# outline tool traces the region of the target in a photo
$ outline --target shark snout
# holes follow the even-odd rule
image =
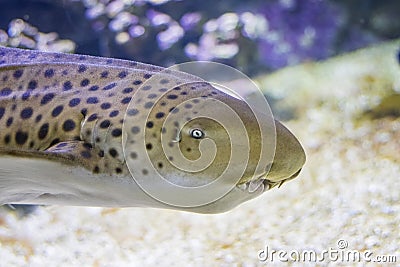
[[[302,168],[305,163],[306,159],[305,151],[296,137],[284,126],[279,122],[275,120],[276,128],[276,147],[274,159],[271,167],[269,172],[266,177],[266,179],[274,183],[282,182],[296,178],[300,173]]]

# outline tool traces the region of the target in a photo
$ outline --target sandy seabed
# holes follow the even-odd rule
[[[307,162],[299,177],[227,213],[215,215],[202,215],[164,210],[132,208],[120,209],[65,207],[40,207],[32,214],[21,219],[13,213],[0,208],[0,267],[11,266],[249,266],[283,265],[279,255],[293,265],[390,266],[400,265],[400,117],[383,115],[373,119],[373,115],[381,100],[393,94],[400,94],[400,64],[396,61],[400,40],[317,63],[310,63],[282,70],[257,80],[262,88],[277,100],[276,109],[291,112],[294,117],[286,124],[302,142],[307,154]],[[306,251],[315,251],[318,262],[301,259]],[[360,261],[353,262],[354,253],[360,256]],[[350,252],[350,261],[343,257]],[[297,261],[291,261],[289,257],[296,257],[297,252]],[[397,262],[389,263],[377,262],[390,260]],[[323,254],[325,250],[334,254]]]

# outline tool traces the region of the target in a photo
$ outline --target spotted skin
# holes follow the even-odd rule
[[[128,157],[140,168],[141,175],[148,176],[148,166],[141,165],[142,154],[137,153],[136,146],[141,142],[145,141],[147,153],[161,174],[172,179],[181,178],[184,185],[200,185],[214,179],[221,174],[229,159],[229,147],[223,142],[228,136],[220,125],[210,126],[210,122],[205,119],[191,120],[202,107],[204,99],[211,98],[222,101],[237,110],[243,120],[249,133],[251,153],[248,166],[240,182],[242,184],[248,182],[254,174],[254,169],[260,153],[260,129],[253,126],[254,116],[248,106],[188,74],[170,71],[164,72],[163,68],[135,62],[89,56],[54,53],[47,53],[0,47],[0,202],[31,203],[54,203],[45,199],[50,195],[58,195],[53,192],[40,192],[39,196],[29,200],[22,198],[1,198],[1,190],[5,191],[6,186],[2,185],[1,160],[11,157],[44,162],[56,162],[64,166],[83,168],[89,177],[109,177],[109,179],[132,180],[127,166],[122,145],[124,119],[133,122],[127,134],[130,141]],[[188,158],[193,160],[199,157],[199,141],[187,135],[192,129],[198,127],[208,129],[208,135],[214,134],[219,152],[216,157],[216,165],[206,170],[196,177],[188,175],[180,177],[172,163],[175,155],[165,155],[160,152],[161,133],[171,138],[170,147],[177,145],[173,140],[179,133],[173,132],[180,126],[162,127],[168,114],[175,113],[188,122],[185,126],[180,142],[182,153]],[[278,184],[287,179],[295,177],[304,162],[304,152],[297,140],[278,123],[278,142],[283,139],[282,146],[290,153],[294,151],[295,163],[283,166],[284,172],[274,167],[270,171],[283,175],[270,178],[271,185]],[[163,72],[156,87],[142,84],[159,72]],[[80,201],[71,203],[81,205],[104,205],[108,202],[90,202]],[[220,207],[216,209],[212,208],[196,209],[196,212],[219,212]],[[117,201],[117,206],[135,206],[136,203],[123,203],[126,199]],[[139,139],[140,132],[146,130],[146,140]],[[236,205],[244,200],[230,201]],[[138,206],[158,206],[151,204],[142,204]],[[61,204],[69,202],[61,197]],[[184,100],[186,105],[177,108]],[[283,162],[286,155],[280,155]],[[154,102],[161,94],[162,98]],[[173,90],[166,92],[171,86]]]

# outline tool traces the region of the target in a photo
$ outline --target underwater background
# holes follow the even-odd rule
[[[275,115],[284,121],[304,145],[309,159],[299,178],[227,213],[219,215],[203,215],[151,209],[118,209],[20,206],[0,208],[0,266],[150,266],[172,264],[179,266],[252,266],[279,265],[283,262],[260,259],[260,251],[268,247],[287,251],[313,249],[320,252],[331,247],[338,249],[339,240],[347,241],[349,250],[373,251],[374,255],[390,255],[400,264],[400,155],[400,18],[400,0],[250,0],[246,1],[184,0],[0,0],[0,45],[47,51],[75,53],[128,59],[163,66],[194,60],[208,60],[228,64],[253,77],[269,100]],[[366,262],[336,261],[330,260],[317,265],[362,265]],[[370,265],[386,263],[381,260]]]
[[[399,1],[381,0],[275,0],[221,1],[205,0],[201,1],[169,0],[0,0],[0,44],[24,48],[67,52],[132,59],[162,66],[166,66],[191,60],[211,60],[225,63],[240,69],[250,76],[307,61],[326,59],[342,52],[351,51],[377,42],[397,38],[400,32],[400,23],[398,19]]]

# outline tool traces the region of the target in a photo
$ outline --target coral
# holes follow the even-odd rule
[[[34,49],[43,51],[62,52],[73,52],[75,49],[75,44],[73,41],[64,39],[59,39],[58,34],[54,32],[48,33],[44,33],[40,32],[37,28],[33,26],[21,19],[13,19],[9,24],[7,32],[0,29],[0,45],[5,46],[25,48]]]
[[[373,0],[276,0],[222,1],[206,0],[200,1],[176,0],[42,0],[33,2],[20,0],[26,4],[19,4],[11,0],[2,0],[9,5],[0,4],[7,13],[0,11],[0,25],[4,25],[4,20],[9,20],[12,14],[28,15],[33,19],[24,19],[39,28],[53,31],[76,42],[78,53],[82,53],[132,59],[149,63],[166,66],[191,60],[209,60],[222,62],[238,68],[248,74],[253,75],[307,61],[321,60],[345,51],[353,50],[378,41],[399,36],[399,25],[395,15],[400,4],[392,0],[383,1]],[[30,33],[18,32],[18,23],[13,22],[18,39],[0,31],[0,42],[7,45],[18,45],[38,49],[50,49],[46,42],[53,44],[54,34],[39,36],[40,40],[51,39],[40,43]],[[44,1],[50,14],[44,19],[34,19],[36,14],[41,12]]]

